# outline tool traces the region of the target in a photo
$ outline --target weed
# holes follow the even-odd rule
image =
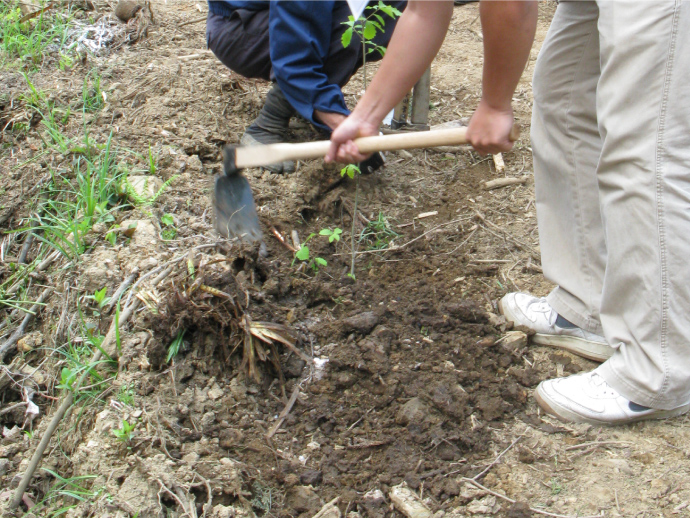
[[[157,168],[157,161],[158,157],[153,155],[151,146],[149,144],[148,153],[148,173],[151,175],[155,175]]]
[[[160,218],[161,224],[165,227],[161,232],[161,238],[164,240],[174,240],[177,236],[177,230],[174,224],[174,220],[172,214],[166,213]]]
[[[101,89],[101,78],[96,69],[91,69],[84,79],[82,87],[82,104],[84,112],[94,112],[100,110],[105,104],[103,92]]]
[[[134,389],[133,384],[124,384],[119,388],[117,396],[117,400],[122,403],[129,406],[133,406],[134,402]]]
[[[273,488],[256,481],[253,485],[254,498],[252,499],[250,503],[252,507],[264,512],[266,514],[270,513],[273,503]]]
[[[168,363],[178,355],[183,344],[183,340],[186,329],[182,329],[173,340],[168,348],[168,352],[166,357],[166,361]]]
[[[377,219],[370,221],[360,234],[359,242],[364,243],[369,250],[382,250],[388,248],[393,240],[401,235],[393,231],[387,218],[383,213],[379,212]]]
[[[153,204],[158,198],[170,185],[173,181],[177,179],[178,175],[175,175],[163,183],[159,190],[150,197],[139,193],[137,191],[133,186],[125,181],[125,190],[128,198],[138,207],[145,207]],[[142,193],[146,191],[148,183],[145,182],[142,189]]]
[[[19,67],[24,66],[30,70],[40,67],[43,63],[47,49],[60,51],[66,48],[69,27],[71,22],[71,16],[60,12],[45,12],[33,19],[22,22],[22,14],[17,2],[1,2],[0,7],[0,47],[3,51],[5,63],[16,60]]]
[[[130,423],[125,419],[123,419],[119,428],[111,430],[113,434],[120,442],[129,442],[132,437],[132,433],[136,427],[136,423]]]
[[[552,478],[550,481],[551,494],[554,496],[559,494],[565,490],[565,487],[560,480],[556,478]]]
[[[103,488],[89,489],[83,484],[97,477],[94,475],[88,475],[66,478],[47,468],[41,468],[47,473],[51,475],[55,480],[43,499],[36,503],[35,507],[32,507],[32,512],[37,516],[44,516],[47,518],[56,518],[68,514],[69,510],[78,506],[76,505],[64,505],[64,498],[76,500],[78,502],[84,502],[96,499],[103,492]],[[61,501],[61,507],[51,511],[47,511],[51,504],[57,500]]]
[[[80,154],[75,158],[72,171],[52,172],[52,181],[44,192],[45,199],[44,212],[40,226],[31,230],[43,229],[43,234],[37,237],[69,258],[76,258],[86,250],[87,245],[84,239],[95,223],[108,223],[114,221],[114,212],[125,207],[119,203],[124,178],[115,165],[115,153],[111,150],[112,133],[102,150],[92,142],[87,133],[85,139],[84,154]]]

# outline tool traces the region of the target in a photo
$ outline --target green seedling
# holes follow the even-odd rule
[[[342,233],[342,229],[336,227],[334,230],[328,229],[322,229],[319,233],[319,235],[328,237],[329,243],[338,242],[340,241],[340,237]]]
[[[95,291],[93,296],[89,297],[93,299],[101,310],[110,300],[110,298],[106,296],[107,288],[106,286],[100,290]]]
[[[177,236],[177,230],[174,224],[174,220],[172,214],[166,213],[160,219],[161,223],[164,227],[161,232],[161,236],[163,240],[174,240]]]
[[[373,41],[378,33],[383,32],[385,27],[385,18],[381,15],[386,15],[392,19],[398,18],[401,14],[399,10],[380,1],[376,5],[368,6],[361,17],[356,19],[351,14],[346,21],[341,23],[347,27],[341,38],[342,47],[346,48],[351,44],[353,35],[357,35],[362,44],[363,50],[363,83],[366,90],[366,56],[374,52],[378,52],[382,57],[385,53],[386,49]]]
[[[297,260],[307,263],[307,266],[311,268],[314,272],[318,272],[319,267],[323,267],[327,266],[327,261],[320,257],[311,258],[310,250],[307,244],[316,234],[312,233],[305,240],[300,247],[295,253],[292,264],[293,266]]]
[[[111,430],[113,434],[120,442],[129,442],[132,437],[132,433],[136,427],[136,423],[131,424],[125,419],[123,419],[119,428]]]
[[[355,179],[356,188],[355,193],[354,206],[352,218],[351,239],[351,267],[348,276],[354,280],[355,280],[355,275],[354,273],[356,256],[355,239],[355,229],[359,190],[359,178],[361,175],[361,169],[356,164],[349,164],[342,169],[341,170],[341,177],[347,176],[351,179]]]
[[[183,344],[183,340],[186,329],[182,329],[173,340],[169,346],[166,358],[166,362],[168,363],[176,357],[179,353]]]
[[[74,383],[78,374],[71,369],[64,366],[61,372],[61,378],[60,382],[56,388],[66,390],[72,391]]]

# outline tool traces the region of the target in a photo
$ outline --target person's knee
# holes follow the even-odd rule
[[[229,17],[210,14],[207,23],[207,46],[225,66],[238,74],[248,78],[260,78],[268,80],[270,75],[271,67],[269,52],[267,16],[251,16],[249,23],[241,17],[238,12]],[[265,31],[260,31],[254,26],[262,23],[266,17]]]

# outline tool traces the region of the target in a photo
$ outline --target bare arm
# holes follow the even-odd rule
[[[484,39],[484,58],[482,98],[468,128],[468,140],[480,153],[496,153],[510,149],[513,145],[507,138],[513,123],[513,114],[511,104],[513,94],[521,76],[530,53],[536,28],[538,3],[532,0],[503,1],[485,0],[479,3]]]
[[[326,157],[326,161],[338,160],[356,162],[364,159],[351,141],[358,136],[373,135],[378,133],[380,124],[385,116],[410,90],[428,67],[440,48],[452,16],[453,2],[447,1],[411,0],[398,23],[380,68],[350,117],[333,132],[331,149]]]

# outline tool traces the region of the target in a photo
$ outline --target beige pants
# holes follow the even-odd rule
[[[600,371],[610,385],[635,403],[666,410],[690,402],[690,1],[561,1],[535,67],[532,132],[538,220],[545,276],[559,286],[549,295],[549,302],[563,317],[593,333],[603,334],[616,351]]]

